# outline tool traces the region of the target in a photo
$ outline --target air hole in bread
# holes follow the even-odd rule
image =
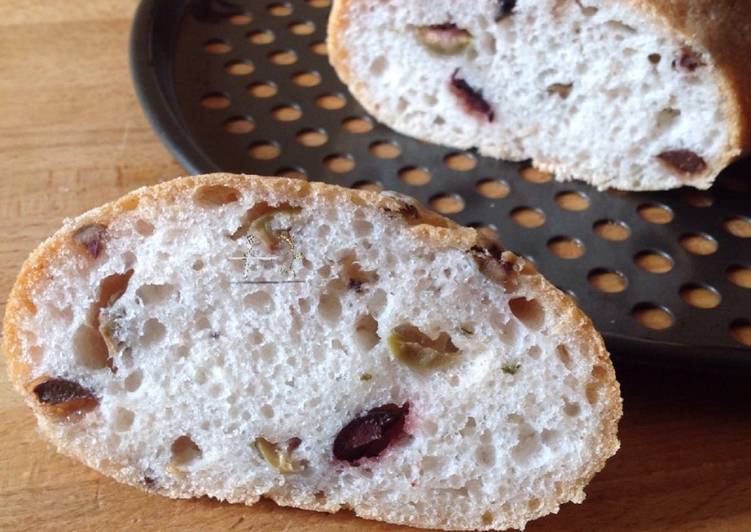
[[[542,505],[542,501],[538,498],[533,498],[528,501],[527,505],[529,510],[534,512],[540,509]]]
[[[443,459],[441,457],[429,455],[425,455],[427,456],[423,456],[420,462],[420,469],[423,473],[437,470],[441,471],[443,463]]]
[[[196,271],[199,271],[203,269],[205,264],[204,265],[204,261],[200,259],[196,259],[193,263],[192,265],[192,269]]]
[[[132,426],[134,421],[135,415],[131,410],[123,408],[117,408],[114,418],[113,423],[113,429],[118,432],[124,432],[129,430]]]
[[[519,429],[518,443],[512,447],[511,452],[512,459],[520,465],[525,465],[529,463],[534,456],[540,451],[541,445],[539,437],[536,431],[526,423],[522,423]]]
[[[481,517],[481,521],[483,525],[488,526],[492,524],[494,520],[493,512],[487,511],[483,513]]]
[[[199,331],[211,329],[211,323],[207,315],[203,313],[198,313],[195,318],[194,323],[194,330]]]
[[[176,439],[171,445],[172,463],[177,466],[187,466],[202,458],[202,451],[198,445],[192,440],[190,436],[184,435]]]
[[[670,108],[664,108],[657,113],[656,120],[656,127],[663,130],[668,128],[674,125],[681,113],[680,109]]]
[[[100,282],[97,294],[97,298],[90,308],[88,314],[87,321],[95,328],[99,328],[99,318],[101,310],[110,306],[119,299],[126,290],[130,279],[133,273],[132,269],[124,273],[112,274],[103,278]]]
[[[318,312],[322,319],[332,322],[337,321],[341,316],[342,312],[342,308],[338,294],[328,292],[321,295],[318,304]]]
[[[163,340],[166,334],[166,328],[157,318],[150,318],[144,323],[142,333],[140,339],[144,346],[151,346]]]
[[[651,64],[655,65],[659,64],[662,58],[662,56],[658,53],[653,53],[648,55],[648,59]]]
[[[347,289],[352,290],[358,293],[362,293],[366,288],[368,284],[378,280],[378,274],[374,271],[366,271],[362,269],[361,264],[357,261],[357,257],[353,251],[347,251],[339,261],[342,267]]]
[[[361,219],[356,219],[353,223],[353,231],[355,236],[359,238],[367,237],[372,233],[373,229],[373,225],[369,221]]]
[[[142,236],[146,237],[147,236],[151,236],[154,232],[155,228],[154,225],[147,221],[139,218],[135,222],[134,227],[136,232]]]
[[[209,395],[213,398],[217,399],[221,397],[223,393],[224,389],[224,387],[219,383],[213,383],[209,388]]]
[[[532,345],[527,351],[528,356],[533,359],[539,359],[540,356],[542,351],[540,347],[536,345]]]
[[[260,412],[264,417],[268,419],[272,419],[273,418],[275,414],[274,409],[270,404],[265,404],[260,408]]]
[[[142,384],[143,376],[143,371],[139,368],[134,371],[128,375],[124,381],[125,390],[129,392],[134,392],[138,390]]]
[[[564,399],[564,412],[567,416],[571,417],[575,417],[579,415],[581,411],[581,406],[576,402],[570,403]]]
[[[277,350],[276,346],[272,343],[266,343],[261,346],[259,350],[259,358],[267,362],[273,362],[276,358],[277,354]]]
[[[176,290],[174,286],[170,284],[146,284],[139,287],[136,291],[136,295],[144,305],[153,305],[162,303],[172,296],[172,295]]]
[[[197,188],[193,195],[194,201],[199,205],[205,207],[217,207],[238,201],[241,196],[240,192],[235,188],[223,185],[204,185]]]
[[[326,238],[330,233],[331,231],[330,225],[325,224],[318,226],[317,232],[317,236],[322,239]]]
[[[372,75],[377,76],[381,76],[387,68],[388,64],[386,57],[381,55],[374,58],[370,65],[370,71]]]
[[[571,369],[571,363],[572,363],[569,351],[564,345],[558,345],[556,348],[556,353],[558,357],[563,364],[567,369]]]
[[[614,20],[610,20],[605,23],[613,32],[619,36],[626,34],[633,34],[637,33],[636,28],[632,27],[621,21]]]
[[[243,298],[243,303],[247,306],[257,309],[268,309],[270,313],[273,310],[273,302],[268,292],[260,290],[245,295]]]
[[[605,380],[605,379],[607,375],[607,371],[605,367],[599,365],[595,365],[592,369],[591,373],[593,377],[597,380]]]
[[[195,373],[193,377],[193,379],[197,384],[201,385],[205,384],[208,380],[208,375],[205,369],[201,368],[198,368]]]
[[[509,301],[509,306],[511,311],[517,319],[523,323],[528,328],[534,330],[539,329],[542,325],[545,318],[544,310],[537,300],[521,297],[519,298],[514,298]]]
[[[560,435],[559,431],[550,429],[543,429],[541,432],[541,439],[543,443],[549,447],[555,447],[558,443],[560,439]]]
[[[589,404],[593,405],[597,403],[599,399],[599,391],[600,387],[599,383],[594,382],[590,382],[586,387],[585,392],[586,397]]]
[[[426,434],[432,436],[438,433],[438,426],[435,422],[428,420],[424,420],[421,425],[422,431]]]
[[[469,437],[475,435],[477,425],[474,417],[471,416],[467,418],[464,427],[460,431],[460,435],[464,437]]]
[[[76,361],[85,368],[94,370],[109,367],[111,363],[107,346],[98,330],[83,323],[75,332],[73,338],[73,345]]]
[[[358,317],[355,326],[355,338],[358,348],[363,351],[369,351],[373,348],[380,342],[380,338],[377,332],[378,326],[378,321],[369,314]]]
[[[496,462],[496,455],[494,446],[490,445],[484,445],[477,448],[475,455],[476,459],[478,463],[487,467],[492,467]]]

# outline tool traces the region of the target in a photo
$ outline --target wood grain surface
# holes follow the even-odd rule
[[[0,27],[0,285],[3,304],[23,260],[36,245],[65,219],[141,186],[184,173],[150,130],[134,96],[128,72],[127,41],[135,0],[57,1],[2,0]],[[529,531],[640,530],[751,530],[751,380],[748,375],[683,373],[632,367],[625,352],[617,358],[626,411],[621,426],[622,449],[588,488],[588,500],[582,505],[566,504],[559,513],[529,525]],[[8,383],[4,361],[0,361],[0,530],[242,530],[265,531],[290,530],[400,530],[392,526],[361,520],[346,512],[331,515],[281,508],[266,500],[251,508],[208,500],[173,501],[118,484],[57,453],[37,435],[32,415]]]

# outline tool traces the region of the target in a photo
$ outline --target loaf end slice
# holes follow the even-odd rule
[[[584,486],[618,448],[617,424],[622,412],[619,388],[602,339],[575,304],[517,256],[402,197],[279,178],[218,174],[180,179],[138,190],[68,222],[28,258],[10,295],[5,316],[3,345],[12,381],[35,413],[41,430],[60,451],[117,480],[157,494],[182,498],[204,496],[251,505],[264,495],[283,505],[331,512],[347,507],[362,517],[422,527],[460,530],[523,527],[528,520],[556,511],[561,503],[584,500]]]
[[[329,24],[329,55],[332,65],[351,92],[372,115],[395,130],[420,139],[462,149],[477,148],[482,155],[516,161],[531,159],[538,168],[555,173],[557,180],[582,179],[601,189],[662,190],[685,186],[708,188],[722,169],[751,147],[751,90],[751,64],[742,52],[751,46],[751,3],[707,0],[503,0],[417,0],[409,3],[392,0],[335,0]]]

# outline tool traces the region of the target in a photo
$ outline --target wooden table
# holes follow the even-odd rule
[[[0,291],[3,301],[23,260],[36,244],[60,225],[62,219],[114,198],[131,189],[184,173],[151,132],[133,93],[128,70],[127,41],[135,1],[115,0],[22,1],[3,0],[0,21],[0,225]],[[625,353],[617,361],[626,409],[621,426],[622,449],[588,488],[588,500],[582,505],[565,505],[557,516],[550,516],[530,525],[527,530],[751,530],[751,379],[747,376],[692,375],[629,367]],[[207,500],[173,501],[122,486],[58,454],[36,434],[33,416],[7,382],[4,361],[0,361],[0,529],[106,530],[124,528],[150,530],[180,529],[287,530],[399,530],[387,525],[361,520],[344,511],[334,516],[281,508],[266,500],[252,508]]]

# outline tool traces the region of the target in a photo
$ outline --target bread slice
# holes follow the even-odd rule
[[[330,512],[349,507],[362,517],[416,526],[455,529],[521,528],[528,520],[556,511],[564,501],[583,501],[585,485],[619,446],[616,434],[621,408],[618,383],[600,336],[577,306],[521,259],[403,197],[278,178],[217,174],[179,179],[143,189],[70,220],[28,258],[10,295],[4,322],[4,346],[11,378],[35,413],[41,430],[61,451],[122,482],[171,497],[207,496],[251,505],[264,495],[283,505]]]
[[[388,0],[335,0],[329,24],[329,57],[338,74],[367,111],[396,131],[428,141],[463,149],[476,147],[482,155],[517,161],[531,158],[539,169],[554,172],[559,180],[582,179],[601,189],[662,190],[684,185],[707,189],[720,171],[751,146],[751,63],[746,52],[751,48],[751,2],[704,0]]]

